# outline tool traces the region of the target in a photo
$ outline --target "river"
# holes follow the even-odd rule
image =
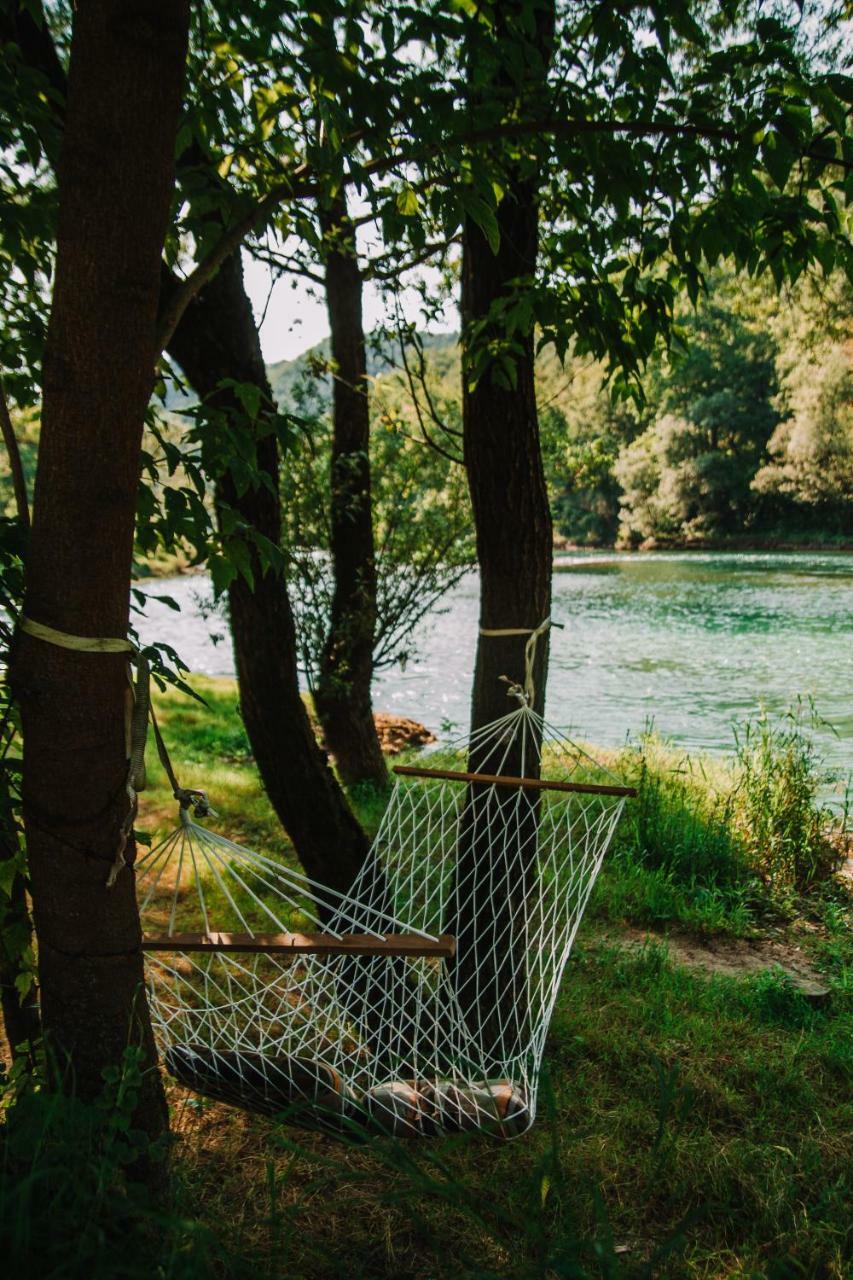
[[[756,713],[762,703],[773,713],[781,713],[800,695],[812,695],[818,712],[830,725],[815,732],[827,765],[845,774],[853,769],[853,556],[837,553],[657,553],[580,553],[560,556],[555,563],[553,617],[564,629],[553,632],[547,703],[547,717],[579,739],[616,746],[651,724],[685,752],[717,752],[732,750],[732,725]],[[377,675],[374,698],[376,709],[412,716],[443,735],[466,725],[477,628],[477,577],[472,571],[445,600],[442,608],[420,626],[417,659]],[[179,614],[150,598],[138,626],[143,639],[170,642],[192,670],[213,675],[234,675],[227,623],[220,614],[210,614],[210,583],[203,575],[145,583],[148,595],[168,594],[182,606]]]

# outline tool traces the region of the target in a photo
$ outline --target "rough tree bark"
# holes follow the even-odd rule
[[[22,957],[32,946],[32,928],[28,910],[26,884],[23,874],[16,870],[11,880],[5,902],[0,896],[0,1002],[7,1041],[13,1058],[32,1064],[34,1048],[40,1035],[37,993],[33,984],[23,993],[19,987]],[[23,530],[29,530],[30,520],[27,486],[19,450],[2,383],[0,378],[0,430],[6,449],[13,482],[17,517]],[[15,818],[11,784],[4,779],[5,794],[0,809],[4,818],[0,822],[0,862],[19,862],[20,842]]]
[[[342,892],[349,888],[366,855],[369,844],[317,743],[299,690],[294,622],[285,581],[271,571],[263,572],[255,557],[253,588],[241,577],[229,588],[229,605],[242,710],[249,738],[267,792],[308,874]],[[279,546],[281,535],[279,456],[275,435],[264,433],[263,417],[276,411],[250,301],[245,291],[240,256],[235,254],[188,307],[169,345],[169,352],[180,365],[197,395],[213,406],[240,412],[232,390],[220,386],[224,378],[254,385],[261,391],[264,407],[258,422],[257,463],[266,481],[238,494],[226,477],[217,483],[217,498],[233,507],[248,526]]]
[[[89,0],[74,10],[66,121],[59,166],[59,215],[57,264],[45,362],[41,436],[24,612],[38,622],[75,635],[122,637],[127,633],[133,534],[144,414],[153,384],[161,255],[173,185],[173,157],[188,37],[188,0]],[[104,1067],[118,1065],[128,1044],[141,1047],[148,1067],[156,1060],[146,1005],[131,847],[113,890],[105,886],[127,810],[125,720],[127,673],[123,655],[80,654],[22,634],[13,661],[13,681],[21,705],[24,745],[23,797],[38,957],[43,1031],[67,1081],[85,1098],[100,1092]],[[135,1122],[153,1135],[166,1127],[166,1113],[158,1074],[145,1072]]]
[[[369,406],[366,355],[362,313],[362,279],[356,254],[354,230],[343,199],[336,199],[329,208],[319,209],[326,244],[325,271],[327,307],[331,332],[331,351],[334,362],[330,526],[330,549],[334,581],[329,628],[319,667],[314,701],[326,742],[345,783],[372,782],[383,786],[387,781],[387,772],[373,717],[371,691],[377,599],[377,585],[371,495]]]
[[[510,386],[488,367],[473,387],[463,378],[463,448],[474,518],[480,581],[480,629],[535,628],[549,615],[551,595],[552,525],[541,453],[535,386],[533,323],[525,334],[513,333],[514,379]],[[463,826],[457,854],[458,917],[454,928],[458,938],[457,988],[485,1053],[502,1054],[508,1009],[517,1028],[525,1025],[525,956],[508,945],[510,922],[528,891],[527,866],[518,865],[511,889],[500,839],[501,806],[515,802],[515,793],[500,794],[487,819]],[[534,276],[538,249],[537,176],[510,169],[496,215],[500,241],[494,253],[481,229],[469,217],[464,228],[462,280],[463,362],[472,342],[502,341],[503,331],[492,309]],[[526,636],[498,637],[478,636],[471,709],[471,734],[513,709],[502,676],[522,682]],[[537,8],[538,75],[546,74],[554,22],[553,0],[543,0]],[[547,670],[548,634],[538,642],[534,671],[536,711],[542,714]],[[526,1],[516,0],[500,10],[494,40],[512,40],[514,24]],[[471,753],[469,769],[483,772],[498,772],[497,751],[480,750]],[[499,771],[511,775],[533,772],[529,757],[523,766],[519,750],[508,752]],[[493,48],[485,52],[495,67],[493,87],[505,97],[508,83]],[[471,96],[472,109],[489,90],[480,62],[478,83]],[[527,84],[529,94],[542,98],[542,81]],[[537,819],[537,806],[531,804],[528,819],[532,831]],[[469,69],[484,51],[469,49]]]

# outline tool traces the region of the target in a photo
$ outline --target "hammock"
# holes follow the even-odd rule
[[[405,1138],[471,1129],[511,1139],[533,1124],[544,1043],[558,988],[580,920],[630,788],[625,787],[532,711],[532,684],[510,687],[519,707],[465,740],[431,754],[421,767],[397,767],[393,793],[364,866],[347,896],[339,894],[278,862],[226,839],[199,822],[205,800],[182,791],[180,827],[138,863],[137,873],[154,1030],[167,1068],[178,1081],[203,1095],[263,1114],[282,1114],[299,1124],[337,1132],[367,1129]]]

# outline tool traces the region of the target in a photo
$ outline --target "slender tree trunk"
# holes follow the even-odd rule
[[[15,871],[0,911],[0,1003],[7,1040],[13,1057],[28,1062],[33,1061],[33,1049],[40,1036],[40,1023],[36,990],[33,984],[23,994],[19,987],[22,956],[28,952],[32,944],[32,927],[28,909],[25,880],[21,871]],[[24,469],[2,383],[0,378],[0,428],[8,456],[13,483],[17,515],[22,528],[28,531],[30,526],[29,504]],[[15,802],[12,797],[11,787],[7,787],[0,810],[3,819],[0,823],[0,862],[18,862],[20,851],[19,836],[14,819]]]
[[[294,622],[284,578],[262,567],[253,555],[254,586],[241,577],[229,589],[230,616],[243,717],[266,791],[308,874],[342,892],[350,886],[367,853],[368,843],[317,743],[299,690]],[[250,528],[278,546],[281,538],[278,442],[269,430],[269,417],[275,410],[250,301],[245,292],[240,256],[235,254],[189,306],[168,348],[200,398],[215,407],[237,413],[241,411],[232,391],[221,386],[223,378],[251,384],[261,390],[263,405],[257,424],[257,461],[262,480],[240,494],[226,476],[217,482],[217,499],[233,507]]]
[[[552,544],[552,525],[541,453],[535,386],[533,322],[526,333],[512,335],[514,377],[509,379],[495,360],[473,387],[463,378],[463,445],[475,526],[480,580],[480,630],[537,627],[550,613]],[[457,855],[458,960],[456,978],[462,1008],[468,1010],[484,1052],[501,1056],[524,1041],[526,1024],[526,956],[521,945],[512,946],[530,889],[538,805],[531,802],[511,842],[519,857],[511,863],[500,832],[507,829],[516,793],[498,794],[488,812],[475,812],[473,788],[462,820]],[[501,321],[489,319],[493,307],[534,277],[538,247],[537,176],[511,171],[496,213],[500,242],[495,254],[481,229],[469,217],[464,228],[462,282],[463,362],[473,341],[502,343]],[[513,709],[502,675],[522,682],[526,636],[478,636],[471,711],[471,734]],[[538,15],[539,74],[545,76],[553,26],[553,0],[543,0]],[[534,672],[536,711],[543,712],[548,648],[547,633],[538,642]],[[517,741],[514,752],[499,748],[504,774],[533,774],[536,766]],[[468,767],[473,771],[498,772],[498,750],[472,751]],[[521,0],[502,9],[496,39],[512,39],[511,20],[524,5]],[[508,83],[496,57],[495,83],[505,95]],[[477,95],[487,94],[480,63]],[[528,86],[530,93],[544,94],[542,82]],[[472,338],[473,325],[486,327]]]
[[[367,781],[385,785],[387,772],[373,718],[371,693],[377,586],[371,497],[369,400],[362,309],[362,279],[356,255],[354,230],[342,199],[327,210],[321,209],[321,221],[328,246],[325,264],[327,306],[331,331],[331,352],[335,364],[333,390],[333,434],[330,478],[331,496],[331,556],[334,578],[329,629],[320,664],[314,702],[326,741],[345,784]]]
[[[173,185],[173,157],[188,34],[189,7],[185,0],[88,0],[75,8],[66,121],[59,166],[58,256],[44,372],[42,425],[24,610],[34,620],[73,635],[124,637],[128,626],[132,546],[144,415],[153,382],[161,255]],[[155,1055],[144,992],[132,845],[125,851],[129,864],[109,890],[107,880],[127,813],[125,715],[128,681],[124,656],[73,652],[22,633],[13,665],[14,686],[21,705],[24,743],[23,798],[38,956],[43,1028],[51,1049],[79,1095],[91,1098],[103,1088],[102,1071],[120,1063],[128,1044],[142,1048],[144,1064],[153,1067]],[[159,1075],[148,1070],[140,1092],[135,1122],[153,1135],[165,1127],[166,1115]]]

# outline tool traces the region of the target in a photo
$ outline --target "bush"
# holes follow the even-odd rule
[[[748,862],[774,896],[806,891],[839,869],[846,841],[847,798],[839,815],[819,800],[821,788],[827,780],[807,727],[818,722],[812,704],[800,702],[779,721],[773,722],[765,710],[736,734],[738,779],[735,794],[735,827]]]
[[[628,781],[637,788],[638,795],[627,807],[616,836],[616,849],[636,863],[670,874],[676,881],[709,887],[731,886],[743,880],[744,868],[739,843],[732,829],[732,799],[725,786],[715,784],[705,770],[686,759],[674,763],[659,739],[647,732],[641,739],[638,750],[626,756]]]
[[[745,933],[762,912],[789,908],[792,895],[815,891],[835,873],[850,845],[846,830],[847,802],[835,812],[821,799],[827,780],[808,727],[817,721],[811,704],[800,704],[776,723],[764,712],[735,733],[735,758],[732,764],[676,757],[651,731],[618,759],[618,772],[638,790],[626,807],[592,910],[598,914],[648,925],[669,920],[696,931]]]

